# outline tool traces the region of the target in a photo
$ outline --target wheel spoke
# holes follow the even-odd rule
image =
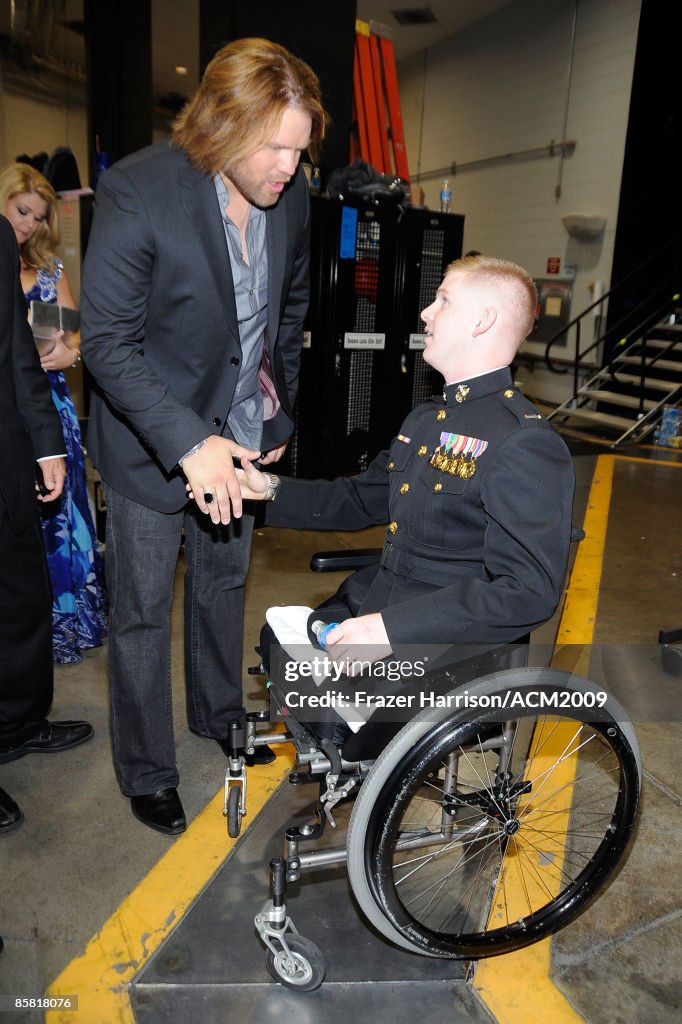
[[[500,724],[482,714],[469,724],[457,714],[416,730],[413,747],[397,736],[392,757],[379,758],[369,779],[381,768],[372,797],[350,826],[355,832],[349,864],[351,883],[372,923],[395,942],[436,955],[477,957],[510,951],[551,933],[576,916],[603,884],[622,856],[635,819],[639,788],[639,768],[631,728],[608,716],[608,707],[597,722],[589,723],[558,715],[535,718],[523,714]],[[549,670],[539,678],[536,670],[514,670],[500,675],[489,692],[540,686],[545,678],[558,689],[575,688],[570,674]],[[358,871],[372,882],[358,892]],[[361,805],[366,792],[364,783],[357,802]]]

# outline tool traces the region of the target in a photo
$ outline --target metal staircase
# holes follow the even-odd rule
[[[558,428],[566,427],[590,439],[607,440],[613,447],[641,441],[655,430],[661,420],[664,407],[682,405],[682,234],[670,239],[555,334],[546,345],[545,364],[555,374],[573,373],[573,392],[570,398],[547,415]],[[582,347],[581,330],[603,321],[609,303],[608,327],[586,347]],[[566,350],[569,332],[575,332],[574,354],[568,366],[563,358],[553,362],[552,351],[556,346]],[[595,372],[594,361],[601,352],[607,353],[608,362]],[[610,306],[613,299],[613,316]]]
[[[573,396],[550,413],[548,417],[568,426],[587,426],[612,436],[612,447],[641,441],[652,432],[659,421],[664,406],[682,404],[682,310],[674,308],[635,340],[623,339],[617,346],[611,362],[578,388]]]

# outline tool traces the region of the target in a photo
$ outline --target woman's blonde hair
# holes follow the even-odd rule
[[[0,213],[6,214],[8,202],[13,196],[24,193],[34,194],[47,203],[46,218],[40,223],[31,237],[20,246],[23,261],[31,267],[52,269],[56,255],[55,251],[60,241],[57,207],[57,195],[48,181],[34,168],[28,164],[14,163],[0,171]]]
[[[286,109],[292,107],[309,115],[312,123],[309,153],[317,161],[328,118],[322,104],[319,80],[310,67],[283,47],[266,39],[245,38],[231,42],[220,50],[208,65],[198,90],[174,123],[173,138],[175,145],[186,151],[192,163],[206,174],[213,174],[251,155],[273,136]]]

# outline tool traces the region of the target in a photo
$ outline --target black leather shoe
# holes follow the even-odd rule
[[[0,834],[12,831],[20,826],[24,820],[24,816],[20,808],[7,792],[0,788]]]
[[[166,788],[151,794],[131,797],[132,812],[137,819],[149,827],[168,835],[178,835],[186,830],[186,820],[184,811],[176,788]]]
[[[89,723],[82,721],[64,721],[62,722],[46,722],[38,733],[21,743],[4,751],[0,751],[0,764],[8,763],[32,753],[40,753],[59,752],[71,749],[91,739],[94,734],[94,729]]]
[[[253,755],[244,754],[246,767],[266,765],[271,763],[277,758],[275,753],[268,745],[260,745],[256,747]],[[229,739],[216,739],[216,741],[227,758],[230,756],[230,743]]]

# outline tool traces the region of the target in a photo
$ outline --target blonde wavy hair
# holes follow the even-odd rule
[[[309,152],[312,159],[317,161],[329,118],[322,105],[319,79],[307,64],[276,43],[260,38],[243,38],[229,43],[218,52],[208,65],[199,88],[175,121],[173,128],[173,144],[186,151],[193,164],[206,174],[213,174],[251,155],[274,134],[285,110],[290,106],[309,115],[312,123]]]
[[[41,268],[52,269],[56,256],[56,250],[60,239],[57,206],[57,195],[48,181],[32,166],[21,163],[14,163],[0,171],[0,213],[5,214],[9,200],[16,195],[24,193],[34,194],[47,203],[46,217],[39,225],[32,236],[20,246],[22,258],[27,265],[36,269]]]

